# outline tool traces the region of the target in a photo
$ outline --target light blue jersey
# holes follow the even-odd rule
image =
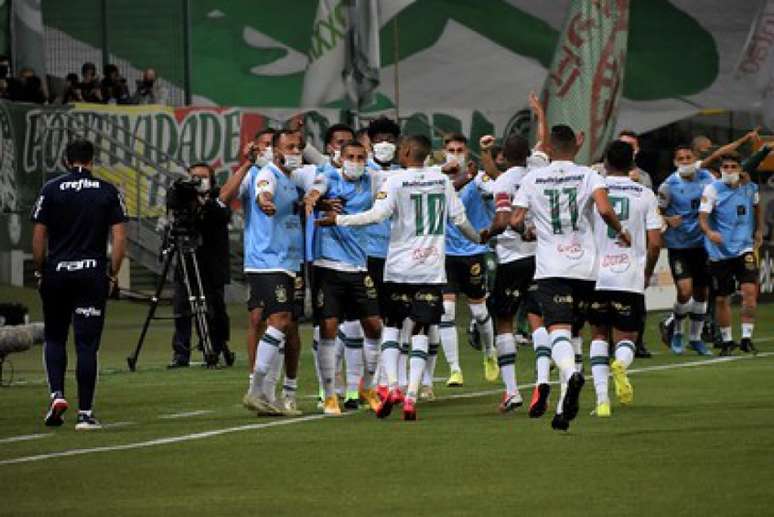
[[[664,240],[667,248],[674,249],[700,248],[704,246],[703,236],[698,221],[698,213],[704,188],[716,180],[709,171],[699,168],[691,179],[681,178],[677,172],[669,176],[659,187],[658,196],[659,206],[665,216],[681,215],[682,223],[676,228],[669,228],[664,235]]]
[[[314,258],[339,263],[365,270],[367,261],[366,248],[366,231],[368,227],[351,227],[333,226],[317,228],[314,241]],[[370,209],[373,204],[373,199],[371,187],[372,178],[368,170],[356,181],[346,181],[339,172],[331,167],[323,172],[327,181],[328,191],[326,197],[339,198],[343,201],[343,214],[351,214],[360,213]]]
[[[240,190],[244,211],[245,222],[244,241],[244,272],[286,272],[293,275],[300,270],[303,243],[297,204],[300,199],[296,184],[272,163],[259,170],[253,166],[245,179],[246,183]],[[273,201],[277,212],[271,216],[266,215],[257,205],[257,194],[263,191],[273,191]]]
[[[367,256],[384,259],[386,258],[389,245],[391,226],[390,219],[365,227],[366,243],[366,250]],[[382,177],[378,179],[376,175],[372,176],[372,181],[378,182],[377,187],[380,187],[384,180],[390,175],[392,171],[400,169],[399,165],[393,164],[389,170],[385,170],[374,161],[370,159],[366,166],[371,171],[380,171]]]
[[[479,231],[491,225],[492,219],[487,208],[486,203],[482,198],[482,194],[475,182],[471,181],[458,192],[459,197],[465,209],[468,219],[474,228]],[[446,256],[470,256],[485,253],[490,250],[486,245],[476,244],[467,239],[454,224],[447,221],[446,236]]]
[[[758,204],[758,186],[752,182],[741,184],[734,188],[721,181],[716,181],[705,188],[700,209],[703,212],[708,213],[708,222],[710,227],[721,235],[723,242],[717,245],[705,236],[705,246],[711,261],[717,261],[735,258],[753,250],[753,235],[755,228],[754,206]]]

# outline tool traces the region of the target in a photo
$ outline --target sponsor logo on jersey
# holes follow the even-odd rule
[[[83,178],[76,181],[70,181],[62,182],[59,187],[61,191],[72,190],[78,192],[84,189],[99,189],[101,184],[97,181]]]
[[[94,259],[81,259],[83,260],[65,261],[61,261],[57,263],[56,270],[58,272],[63,270],[68,272],[77,271],[85,269],[89,269],[97,267],[97,261]]]
[[[601,266],[610,270],[615,273],[622,273],[628,270],[631,265],[631,261],[629,255],[625,253],[619,254],[609,254],[604,256],[602,260]]]
[[[294,280],[294,289],[296,290],[303,289],[304,285],[304,281],[302,276],[296,276]]]
[[[578,260],[583,257],[584,253],[583,246],[579,243],[572,243],[567,245],[562,244],[558,244],[556,248],[558,253],[572,260]]]
[[[419,264],[423,264],[429,261],[433,261],[437,259],[440,255],[438,249],[434,246],[423,248],[417,248],[413,250],[412,254],[412,258],[414,262]]]
[[[98,317],[102,315],[102,311],[92,306],[93,307],[79,307],[74,310],[75,314],[82,316],[86,318],[93,317]]]
[[[379,191],[376,195],[376,199],[379,200],[384,199],[387,197],[387,193],[384,191]]]
[[[319,308],[323,308],[324,306],[324,293],[321,288],[318,292],[317,296],[317,300],[316,300],[318,309]]]
[[[481,265],[477,263],[473,264],[472,264],[470,268],[470,272],[471,276],[477,276],[481,274]]]
[[[571,295],[562,296],[560,295],[555,295],[553,298],[553,302],[557,304],[572,304],[573,302],[573,296]]]

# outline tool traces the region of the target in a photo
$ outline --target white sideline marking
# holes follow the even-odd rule
[[[53,435],[53,433],[41,433],[39,434],[35,434],[14,436],[0,439],[0,443],[7,443],[25,441],[33,440],[48,437]]]
[[[76,456],[97,453],[137,449],[201,439],[242,431],[268,428],[324,419],[325,415],[318,414],[297,418],[292,418],[257,424],[251,424],[171,437],[161,438],[140,442],[119,445],[67,450],[58,452],[0,460],[0,465],[6,465],[26,463],[51,459],[61,457]],[[712,365],[722,363],[743,360],[751,360],[757,358],[774,356],[774,352],[766,352],[753,355],[721,357],[668,365],[662,365],[629,370],[629,373],[636,373]],[[441,397],[437,400],[472,398],[500,393],[501,389],[484,391]]]
[[[124,421],[120,422],[116,422],[104,424],[101,426],[105,429],[117,428],[126,427],[134,425],[138,425],[137,424],[136,422],[127,421]]]
[[[167,414],[159,415],[158,419],[172,419],[183,418],[202,415],[211,413],[215,412],[212,410],[198,410],[194,411],[184,412],[179,413]]]

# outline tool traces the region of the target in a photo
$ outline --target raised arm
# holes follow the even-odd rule
[[[535,149],[541,151],[545,151],[545,146],[548,141],[549,133],[548,123],[545,114],[544,108],[540,100],[534,92],[530,92],[529,97],[529,105],[537,121],[537,136],[538,140],[535,146]]]
[[[500,173],[495,163],[495,158],[491,152],[496,140],[494,136],[490,135],[482,136],[479,142],[481,153],[480,157],[482,166],[486,174],[491,178],[497,178]]]
[[[221,188],[218,198],[221,202],[227,205],[236,198],[246,175],[255,160],[255,147],[252,142],[245,145],[243,152],[243,160],[237,169]]]
[[[749,141],[758,138],[758,134],[759,128],[756,128],[735,141],[720,147],[703,160],[701,162],[700,166],[703,168],[710,165],[722,156],[736,151],[740,146]]]

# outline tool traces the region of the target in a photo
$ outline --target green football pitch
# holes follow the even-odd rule
[[[240,305],[232,305],[232,345],[240,356],[234,368],[210,371],[197,367],[169,372],[171,322],[155,322],[135,374],[127,371],[125,357],[134,346],[147,308],[127,302],[111,303],[102,343],[96,412],[107,429],[88,433],[74,431],[74,409],[67,413],[65,427],[53,430],[42,425],[47,398],[40,348],[10,356],[15,370],[12,386],[0,388],[0,515],[42,514],[113,515],[397,515],[513,514],[518,515],[675,515],[770,515],[774,461],[774,305],[761,306],[756,330],[758,357],[701,358],[690,353],[676,358],[658,342],[655,313],[649,320],[647,341],[655,355],[634,362],[631,379],[635,389],[635,405],[623,408],[614,403],[611,419],[593,417],[593,382],[588,375],[579,416],[567,433],[551,431],[550,416],[529,420],[524,407],[506,418],[496,413],[502,387],[484,382],[480,354],[466,345],[463,331],[459,339],[466,387],[448,390],[441,381],[434,385],[440,400],[418,406],[418,422],[402,422],[399,411],[383,422],[364,410],[338,419],[323,419],[316,410],[316,384],[309,345],[310,330],[305,327],[300,384],[302,418],[257,418],[239,405],[248,377],[244,351],[245,309]],[[521,347],[517,370],[525,400],[531,395],[534,353]],[[34,320],[41,316],[35,291],[2,287],[0,301],[20,301],[30,306]],[[67,392],[71,405],[76,406],[74,374],[68,371]],[[436,376],[449,373],[441,356]],[[76,363],[70,344],[70,366]]]

